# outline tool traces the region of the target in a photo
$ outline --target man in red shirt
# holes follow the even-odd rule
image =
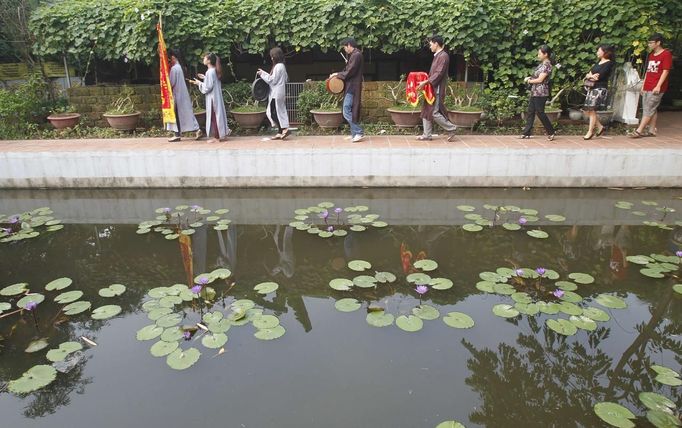
[[[643,136],[656,136],[657,132],[656,124],[657,122],[657,109],[660,104],[663,94],[667,91],[669,79],[668,78],[672,65],[672,53],[662,47],[663,38],[661,34],[655,33],[649,39],[648,46],[651,50],[647,60],[647,70],[645,76],[644,83],[641,91],[642,99],[643,116],[637,129],[628,135],[630,138],[639,138]],[[649,133],[645,135],[644,131],[647,126],[649,127]]]

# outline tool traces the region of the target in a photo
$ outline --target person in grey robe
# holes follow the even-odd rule
[[[207,66],[207,71],[205,75],[201,74],[197,74],[198,79],[203,79],[191,81],[198,86],[200,90],[206,97],[206,134],[211,138],[209,142],[224,141],[231,133],[227,120],[227,114],[223,100],[221,84],[222,71],[219,57],[214,53],[209,53],[204,56],[203,64]]]
[[[421,82],[415,90],[420,91],[427,83],[432,85],[435,98],[434,104],[423,103],[421,115],[423,123],[423,134],[416,139],[418,140],[432,140],[433,121],[449,133],[447,141],[452,142],[455,138],[455,132],[457,127],[447,119],[447,110],[444,104],[447,90],[447,86],[449,65],[449,56],[448,52],[444,50],[444,39],[440,36],[434,36],[429,38],[429,48],[434,54],[434,58],[429,72],[428,79]]]
[[[272,125],[278,127],[278,133],[271,139],[280,139],[284,140],[289,134],[289,120],[285,101],[286,95],[286,84],[288,80],[288,75],[284,63],[284,54],[281,48],[275,47],[270,50],[270,54],[273,65],[270,73],[258,68],[257,75],[266,82],[270,87],[270,91],[268,99],[268,106],[266,110],[266,114]]]
[[[187,87],[183,70],[179,62],[180,52],[172,48],[169,53],[171,67],[169,77],[173,95],[176,123],[166,123],[166,130],[173,131],[175,135],[167,141],[172,142],[181,141],[181,132],[195,132],[196,139],[200,139],[203,135],[192,109],[192,104]]]

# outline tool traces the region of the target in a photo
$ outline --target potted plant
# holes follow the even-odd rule
[[[75,111],[75,107],[71,105],[64,105],[56,108],[52,110],[51,114],[46,119],[52,124],[55,129],[61,129],[70,128],[75,126],[79,124],[81,115]]]
[[[447,86],[451,96],[446,100],[446,105],[449,120],[458,127],[469,128],[473,128],[481,119],[483,112],[482,108],[478,105],[479,97],[479,87],[469,88],[463,87],[458,84]]]
[[[251,86],[247,81],[240,81],[234,83],[228,84],[223,87],[223,95],[229,111],[239,126],[246,129],[258,129],[266,117],[266,108],[257,101],[252,99]]]
[[[120,96],[111,104],[109,109],[103,115],[111,127],[115,129],[128,131],[136,129],[140,116],[140,112],[135,110],[135,106],[132,97],[134,94],[133,90],[128,86],[124,85],[121,90]]]
[[[318,107],[310,111],[313,116],[315,121],[321,128],[326,129],[337,128],[342,124],[344,119],[340,104],[341,99],[340,96],[333,94],[329,94],[324,101],[320,103]]]
[[[205,128],[206,120],[206,112],[204,104],[205,98],[196,85],[191,85],[190,90],[190,95],[192,99],[193,112],[196,119],[201,129]]]
[[[399,80],[395,85],[385,84],[384,88],[387,94],[385,97],[393,103],[392,107],[387,109],[393,121],[397,128],[412,128],[421,124],[421,94],[420,97],[420,103],[413,107],[405,101],[405,75],[401,75]]]

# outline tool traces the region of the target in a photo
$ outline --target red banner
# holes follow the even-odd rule
[[[164,125],[168,123],[176,123],[173,95],[169,77],[169,62],[168,62],[166,45],[164,40],[162,31],[161,20],[159,20],[159,24],[157,24],[158,42],[158,49],[160,64],[160,87],[163,121]]]
[[[428,79],[428,74],[424,72],[409,72],[406,83],[406,96],[408,104],[413,107],[416,107],[419,101],[419,98],[423,96],[425,100],[428,104],[434,104],[435,98],[432,85],[428,83],[418,92],[416,88],[422,82]]]

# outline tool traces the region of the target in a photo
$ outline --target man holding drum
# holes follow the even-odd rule
[[[362,54],[358,48],[357,42],[352,38],[346,38],[341,43],[344,50],[349,56],[347,63],[343,71],[331,74],[330,78],[337,77],[341,79],[345,82],[343,108],[343,115],[350,125],[352,142],[361,142],[365,133],[359,123],[361,104],[361,100],[364,60]]]
[[[435,35],[429,38],[429,45],[430,49],[434,54],[434,58],[428,76],[428,80],[424,80],[417,86],[416,91],[420,91],[428,84],[432,85],[435,96],[435,102],[431,104],[424,102],[422,108],[423,134],[416,139],[418,140],[432,140],[433,121],[448,132],[448,141],[453,141],[455,136],[456,126],[447,119],[447,111],[444,104],[447,88],[449,61],[449,54],[444,49],[444,42],[441,36]]]

